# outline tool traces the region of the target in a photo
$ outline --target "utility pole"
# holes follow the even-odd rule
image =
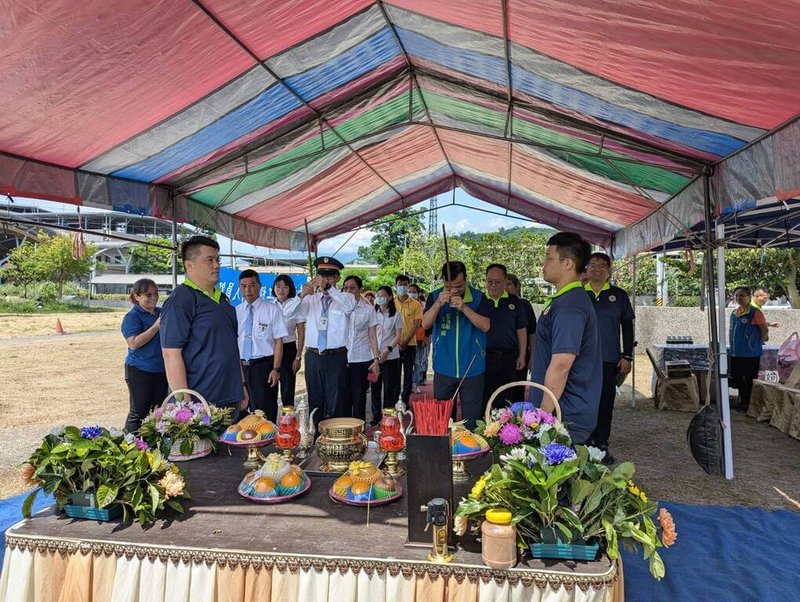
[[[429,216],[428,233],[430,236],[434,236],[438,235],[438,213],[437,209],[438,201],[438,197],[432,197],[429,201]]]

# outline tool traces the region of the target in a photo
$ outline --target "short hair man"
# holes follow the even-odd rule
[[[185,282],[174,289],[162,307],[160,331],[162,349],[169,386],[173,390],[189,388],[198,392],[210,402],[221,407],[228,406],[234,408],[234,419],[238,409],[247,408],[249,398],[239,357],[236,312],[228,299],[216,285],[219,277],[219,244],[207,236],[195,236],[182,243],[181,254],[186,275]]]
[[[366,398],[369,385],[369,372],[379,377],[380,371],[377,329],[378,317],[374,308],[361,294],[363,283],[358,275],[349,275],[344,279],[343,292],[353,296],[357,304],[351,315],[347,339],[347,414],[366,421]]]
[[[349,415],[347,400],[347,341],[351,315],[357,304],[353,295],[339,291],[336,287],[344,264],[332,257],[319,257],[314,263],[318,274],[302,286],[300,311],[306,318],[306,366],[305,375],[310,410],[319,409],[313,416],[316,423],[325,418]]]
[[[615,459],[608,452],[608,447],[616,393],[617,375],[625,376],[631,371],[634,342],[634,313],[627,293],[622,289],[609,283],[611,268],[611,259],[606,253],[596,252],[590,256],[587,268],[589,280],[584,287],[594,306],[599,328],[603,367],[602,388],[596,427],[588,442],[607,453],[602,462],[613,465]],[[622,337],[622,350],[620,353],[620,333]]]
[[[404,274],[396,275],[395,286],[396,295],[394,301],[397,309],[400,313],[403,323],[403,331],[398,345],[400,352],[402,375],[401,400],[408,405],[412,391],[413,377],[417,349],[416,332],[422,321],[422,307],[417,301],[409,296],[410,277]]]
[[[415,363],[413,372],[412,387],[412,391],[416,393],[420,392],[419,386],[425,385],[426,381],[429,358],[430,337],[428,332],[421,325],[421,319],[415,335],[416,344]],[[418,284],[411,283],[408,288],[408,296],[420,305],[420,317],[423,313],[425,303],[424,292]]]
[[[596,315],[591,301],[580,283],[580,275],[588,262],[591,247],[575,233],[561,232],[548,239],[543,269],[544,279],[555,286],[556,292],[547,298],[537,324],[532,373],[532,380],[543,384],[554,393],[561,406],[563,419],[575,444],[585,444],[595,429],[602,381],[602,360]],[[530,400],[540,402],[544,410],[553,411],[552,402],[537,389],[532,389]]]
[[[238,326],[238,347],[249,394],[251,411],[260,410],[270,419],[276,419],[278,388],[283,351],[282,337],[289,336],[283,312],[278,304],[266,302],[260,295],[262,287],[258,273],[251,269],[246,269],[239,274],[239,286],[244,302],[237,306],[236,311]]]
[[[453,397],[460,382],[464,379],[460,391],[462,414],[468,428],[473,428],[483,409],[483,389],[486,366],[485,361],[486,335],[490,328],[490,318],[491,304],[485,295],[467,284],[467,270],[462,262],[455,261],[444,264],[442,268],[444,287],[431,292],[427,299],[422,324],[425,329],[433,328],[433,367],[434,373],[433,394],[436,399],[449,399]],[[454,404],[453,415],[455,419],[456,408]]]
[[[766,287],[763,286],[753,289],[751,305],[763,313],[764,311],[763,307],[770,299],[770,295],[769,291]],[[776,322],[767,322],[766,325],[771,328],[780,328],[780,323]]]
[[[516,380],[517,371],[526,367],[527,334],[527,317],[520,299],[515,295],[509,294],[506,289],[508,278],[507,268],[503,264],[493,263],[486,267],[485,280],[487,295],[492,305],[489,317],[491,326],[487,334],[486,371],[484,382],[484,405],[498,388]],[[500,396],[498,406],[504,401],[522,401],[513,397],[519,393],[519,389],[505,390]]]
[[[536,318],[534,310],[531,303],[522,296],[521,284],[519,279],[516,275],[509,273],[506,287],[507,292],[518,297],[523,308],[526,318],[527,341],[525,365],[522,370],[518,370],[516,376],[516,380],[527,380],[531,369],[532,351],[535,342],[536,322]],[[524,391],[520,394],[524,395]]]

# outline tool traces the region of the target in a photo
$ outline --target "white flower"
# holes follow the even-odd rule
[[[109,432],[109,436],[114,439],[118,439],[123,437],[125,435],[124,431],[115,427],[108,428]]]
[[[124,440],[126,443],[133,444],[135,443],[135,435],[132,433],[128,433],[124,436]]]
[[[65,427],[64,425],[60,425],[53,428],[50,433],[51,434],[57,437],[62,437],[65,433]]]
[[[524,462],[527,460],[529,455],[527,449],[521,446],[520,447],[516,447],[510,450],[507,454],[503,454],[500,456],[500,460],[506,462],[512,460],[518,460]]]
[[[586,446],[589,456],[590,460],[597,463],[601,462],[604,457],[605,457],[607,452],[595,447],[591,446]]]
[[[568,436],[569,436],[569,433],[567,429],[562,422],[558,421],[554,426],[554,427],[559,435]]]

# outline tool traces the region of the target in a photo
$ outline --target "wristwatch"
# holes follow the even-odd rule
[[[387,348],[390,353],[393,351],[394,347],[395,346],[389,345]]]

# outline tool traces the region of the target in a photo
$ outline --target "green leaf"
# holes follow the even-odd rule
[[[32,508],[36,497],[41,488],[36,488],[29,494],[23,503],[22,508],[22,514],[24,518],[30,518],[32,515]]]
[[[154,515],[158,511],[160,499],[160,494],[158,488],[151,484],[147,487],[150,494],[152,506],[152,511]]]
[[[76,440],[82,439],[80,429],[74,426],[66,426],[64,434],[65,438]]]
[[[97,490],[96,496],[98,507],[103,508],[107,506],[116,500],[119,490],[118,486],[114,485],[101,485]]]
[[[192,442],[187,437],[181,441],[180,450],[181,454],[187,455],[191,453],[193,448]]]
[[[166,500],[165,504],[174,510],[179,513],[184,513],[184,508],[181,503],[176,500]]]
[[[649,567],[650,571],[654,578],[658,580],[662,579],[665,574],[665,567],[663,561],[657,552],[650,557],[649,562]]]

